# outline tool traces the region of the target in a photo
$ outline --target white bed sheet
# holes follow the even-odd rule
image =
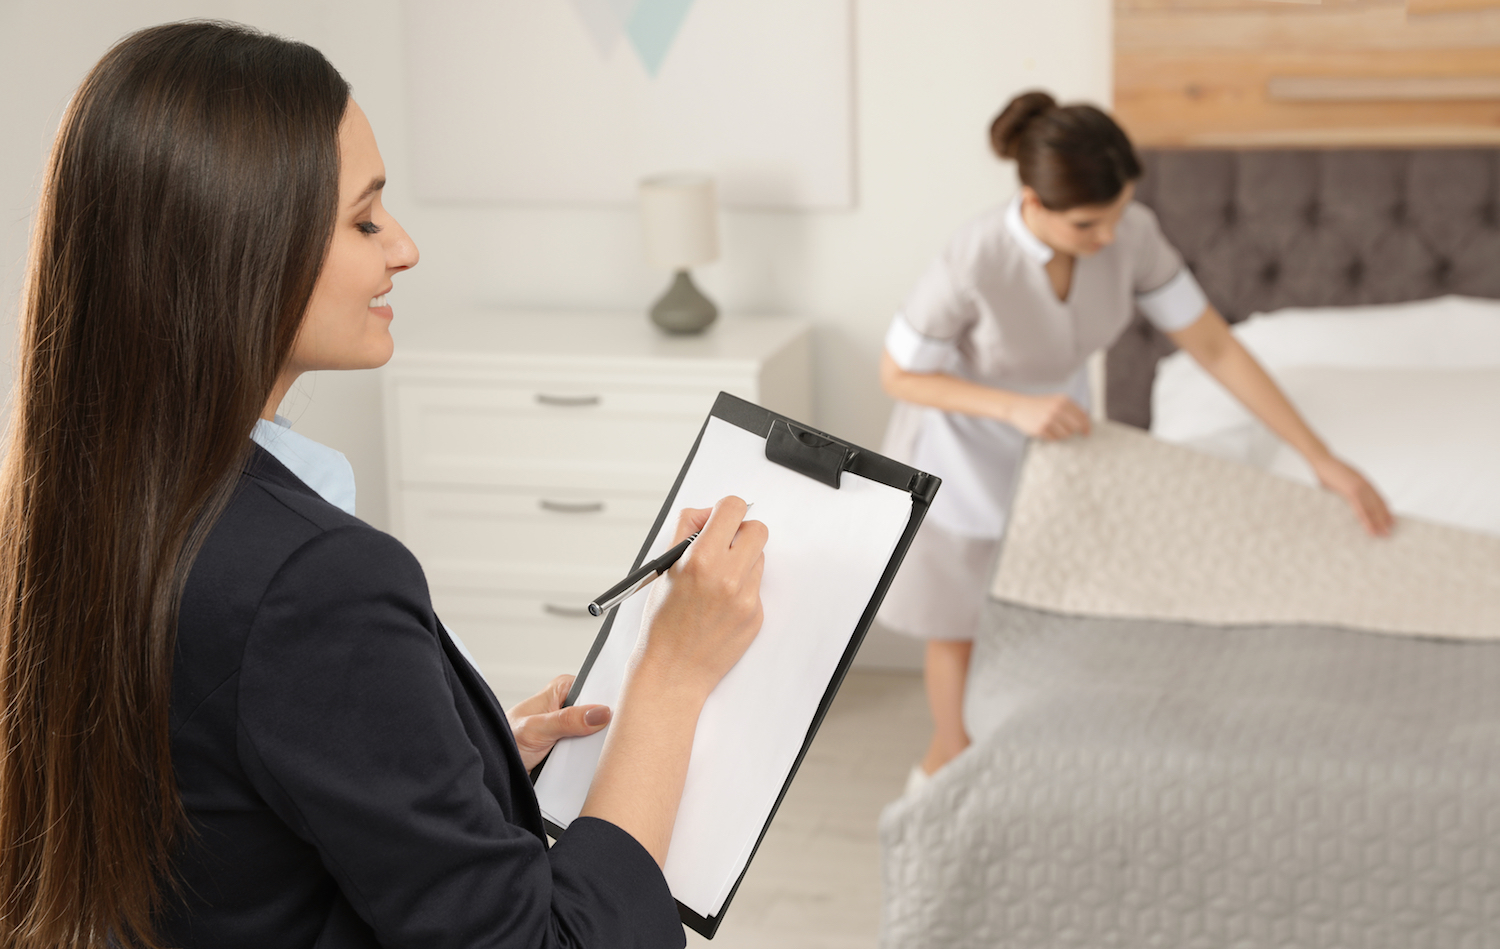
[[[1367,474],[1398,513],[1500,536],[1500,302],[1452,296],[1400,305],[1288,310],[1256,315],[1233,328],[1236,336],[1268,369],[1314,429],[1338,453]],[[1306,463],[1270,433],[1185,354],[1177,352],[1160,363],[1153,395],[1153,435],[1309,484],[1315,481]]]

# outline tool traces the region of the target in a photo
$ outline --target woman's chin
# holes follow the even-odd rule
[[[392,358],[394,351],[394,340],[387,330],[381,333],[379,338],[371,339],[356,352],[347,353],[343,358],[336,360],[336,364],[324,368],[344,370],[374,369],[382,367]]]
[[[376,351],[371,353],[371,360],[361,368],[373,369],[382,367],[388,363],[394,354],[394,340],[387,334],[385,344]]]

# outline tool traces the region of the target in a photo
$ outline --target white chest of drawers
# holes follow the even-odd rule
[[[475,313],[424,326],[400,327],[396,355],[383,373],[392,530],[415,553],[425,570],[438,614],[463,639],[503,703],[531,694],[560,672],[576,672],[601,624],[582,605],[621,578],[632,563],[716,395],[722,390],[797,418],[810,417],[810,331],[806,323],[786,318],[725,317],[701,337],[663,336],[638,313]]]

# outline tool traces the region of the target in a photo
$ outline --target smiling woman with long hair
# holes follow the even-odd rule
[[[560,708],[568,677],[505,713],[434,613],[419,566],[399,543],[352,516],[352,480],[342,456],[286,430],[273,410],[303,371],[378,367],[391,356],[391,278],[417,263],[416,246],[380,203],[386,173],[371,129],[341,76],[314,48],[232,25],[194,21],[143,30],[117,43],[83,81],[61,124],[44,182],[23,300],[16,393],[0,498],[0,945],[9,948],[682,945],[675,907],[661,874],[699,710],[759,630],[763,526],[746,520],[739,499],[681,515],[680,536],[703,529],[690,554],[658,585],[618,708]],[[559,738],[596,732],[611,727],[582,816],[549,850],[526,773]]]

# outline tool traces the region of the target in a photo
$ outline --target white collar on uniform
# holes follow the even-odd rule
[[[291,430],[289,421],[278,414],[273,421],[257,420],[250,437],[280,462],[305,484],[327,501],[351,515],[355,514],[355,482],[351,465],[342,453],[314,441]]]
[[[1016,194],[1005,211],[1005,223],[1013,238],[1026,253],[1042,265],[1049,263],[1054,256],[1054,251],[1037,237],[1025,224],[1021,211],[1021,194]]]

